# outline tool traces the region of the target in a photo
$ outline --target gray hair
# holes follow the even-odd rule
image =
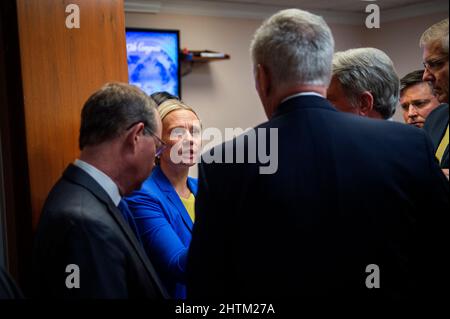
[[[383,51],[373,48],[359,48],[335,53],[333,60],[333,74],[341,84],[351,104],[357,107],[358,103],[358,98],[363,92],[368,91],[374,96],[374,109],[385,119],[390,118],[394,113],[399,100],[399,78],[396,72],[392,61]]]
[[[153,100],[137,87],[124,83],[108,83],[91,95],[86,102],[83,107],[81,115],[81,122],[79,140],[79,146],[81,151],[85,146],[96,145],[113,139],[121,134],[131,125],[141,122],[145,125],[146,131],[155,132],[157,127],[156,112],[156,104]]]
[[[443,52],[448,55],[449,51],[449,18],[441,21],[433,25],[425,31],[422,35],[420,39],[420,47],[422,48],[433,44],[439,41]]]
[[[276,85],[291,84],[320,85],[328,85],[331,77],[331,63],[334,50],[334,39],[328,26],[322,17],[297,9],[287,9],[274,14],[261,25],[255,33],[251,45],[250,50],[254,66],[261,64],[267,67]]]

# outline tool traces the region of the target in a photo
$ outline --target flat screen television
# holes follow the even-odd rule
[[[181,90],[179,34],[179,30],[140,29],[134,28],[126,28],[126,36],[127,58],[129,78],[129,83],[140,88],[149,95],[156,92],[162,91],[166,91],[181,98]]]

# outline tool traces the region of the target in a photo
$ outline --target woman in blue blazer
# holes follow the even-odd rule
[[[158,159],[158,163],[151,175],[143,184],[140,190],[132,193],[126,200],[136,224],[139,237],[147,254],[154,265],[171,296],[176,299],[182,299],[186,298],[185,275],[188,248],[191,240],[193,223],[195,218],[194,208],[197,189],[197,180],[188,176],[189,168],[194,165],[201,145],[200,130],[200,122],[195,112],[176,97],[164,92],[153,94],[152,98],[158,103],[158,109],[162,122],[162,141],[167,147]]]

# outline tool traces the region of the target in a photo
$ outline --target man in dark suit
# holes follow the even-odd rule
[[[444,104],[440,106],[432,112],[426,120],[424,128],[429,134],[434,145],[434,152],[439,161],[444,173],[449,176],[449,109],[448,105],[449,99],[449,61],[448,57],[449,49],[449,20],[448,18],[433,25],[422,34],[420,41],[420,45],[423,49],[423,62],[425,69],[423,76],[423,81],[431,81],[434,91],[437,96],[439,101]]]
[[[435,155],[439,161],[440,165],[447,177],[448,177],[449,173],[449,105],[446,103],[440,105],[434,110],[430,114],[426,121],[424,126],[424,130],[427,131],[430,137],[433,142]]]
[[[255,129],[205,153],[199,166],[199,189],[196,201],[196,219],[188,260],[188,298],[220,300],[263,300],[267,302],[275,298],[308,296],[339,297],[377,297],[400,298],[415,295],[422,287],[435,286],[440,278],[435,270],[442,265],[445,228],[449,226],[443,216],[448,210],[449,187],[433,156],[431,144],[422,130],[396,123],[353,116],[336,110],[324,97],[330,78],[334,43],[330,30],[322,18],[301,10],[289,9],[276,14],[263,23],[254,36],[251,48],[257,90],[269,120]]]
[[[161,134],[161,124],[153,101],[143,92],[136,87],[120,83],[109,83],[89,97],[82,110],[79,143],[81,151],[80,159],[69,165],[48,196],[41,217],[35,238],[34,261],[34,293],[36,297],[55,298],[166,298],[167,294],[132,229],[134,225],[129,223],[126,206],[120,198],[138,188],[151,172],[155,156],[160,146],[157,139]]]
[[[14,281],[6,271],[0,266],[0,300],[7,299],[23,299],[23,297],[22,293]]]

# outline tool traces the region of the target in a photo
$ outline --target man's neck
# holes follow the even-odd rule
[[[90,147],[85,147],[80,155],[80,160],[81,160],[93,166],[105,174],[110,177],[117,186],[121,195],[122,196],[127,193],[127,189],[126,184],[122,181],[125,169],[122,166],[122,162],[119,157],[115,151],[115,147],[112,145],[109,147],[98,146]],[[111,161],[112,158],[117,159],[115,162]]]

